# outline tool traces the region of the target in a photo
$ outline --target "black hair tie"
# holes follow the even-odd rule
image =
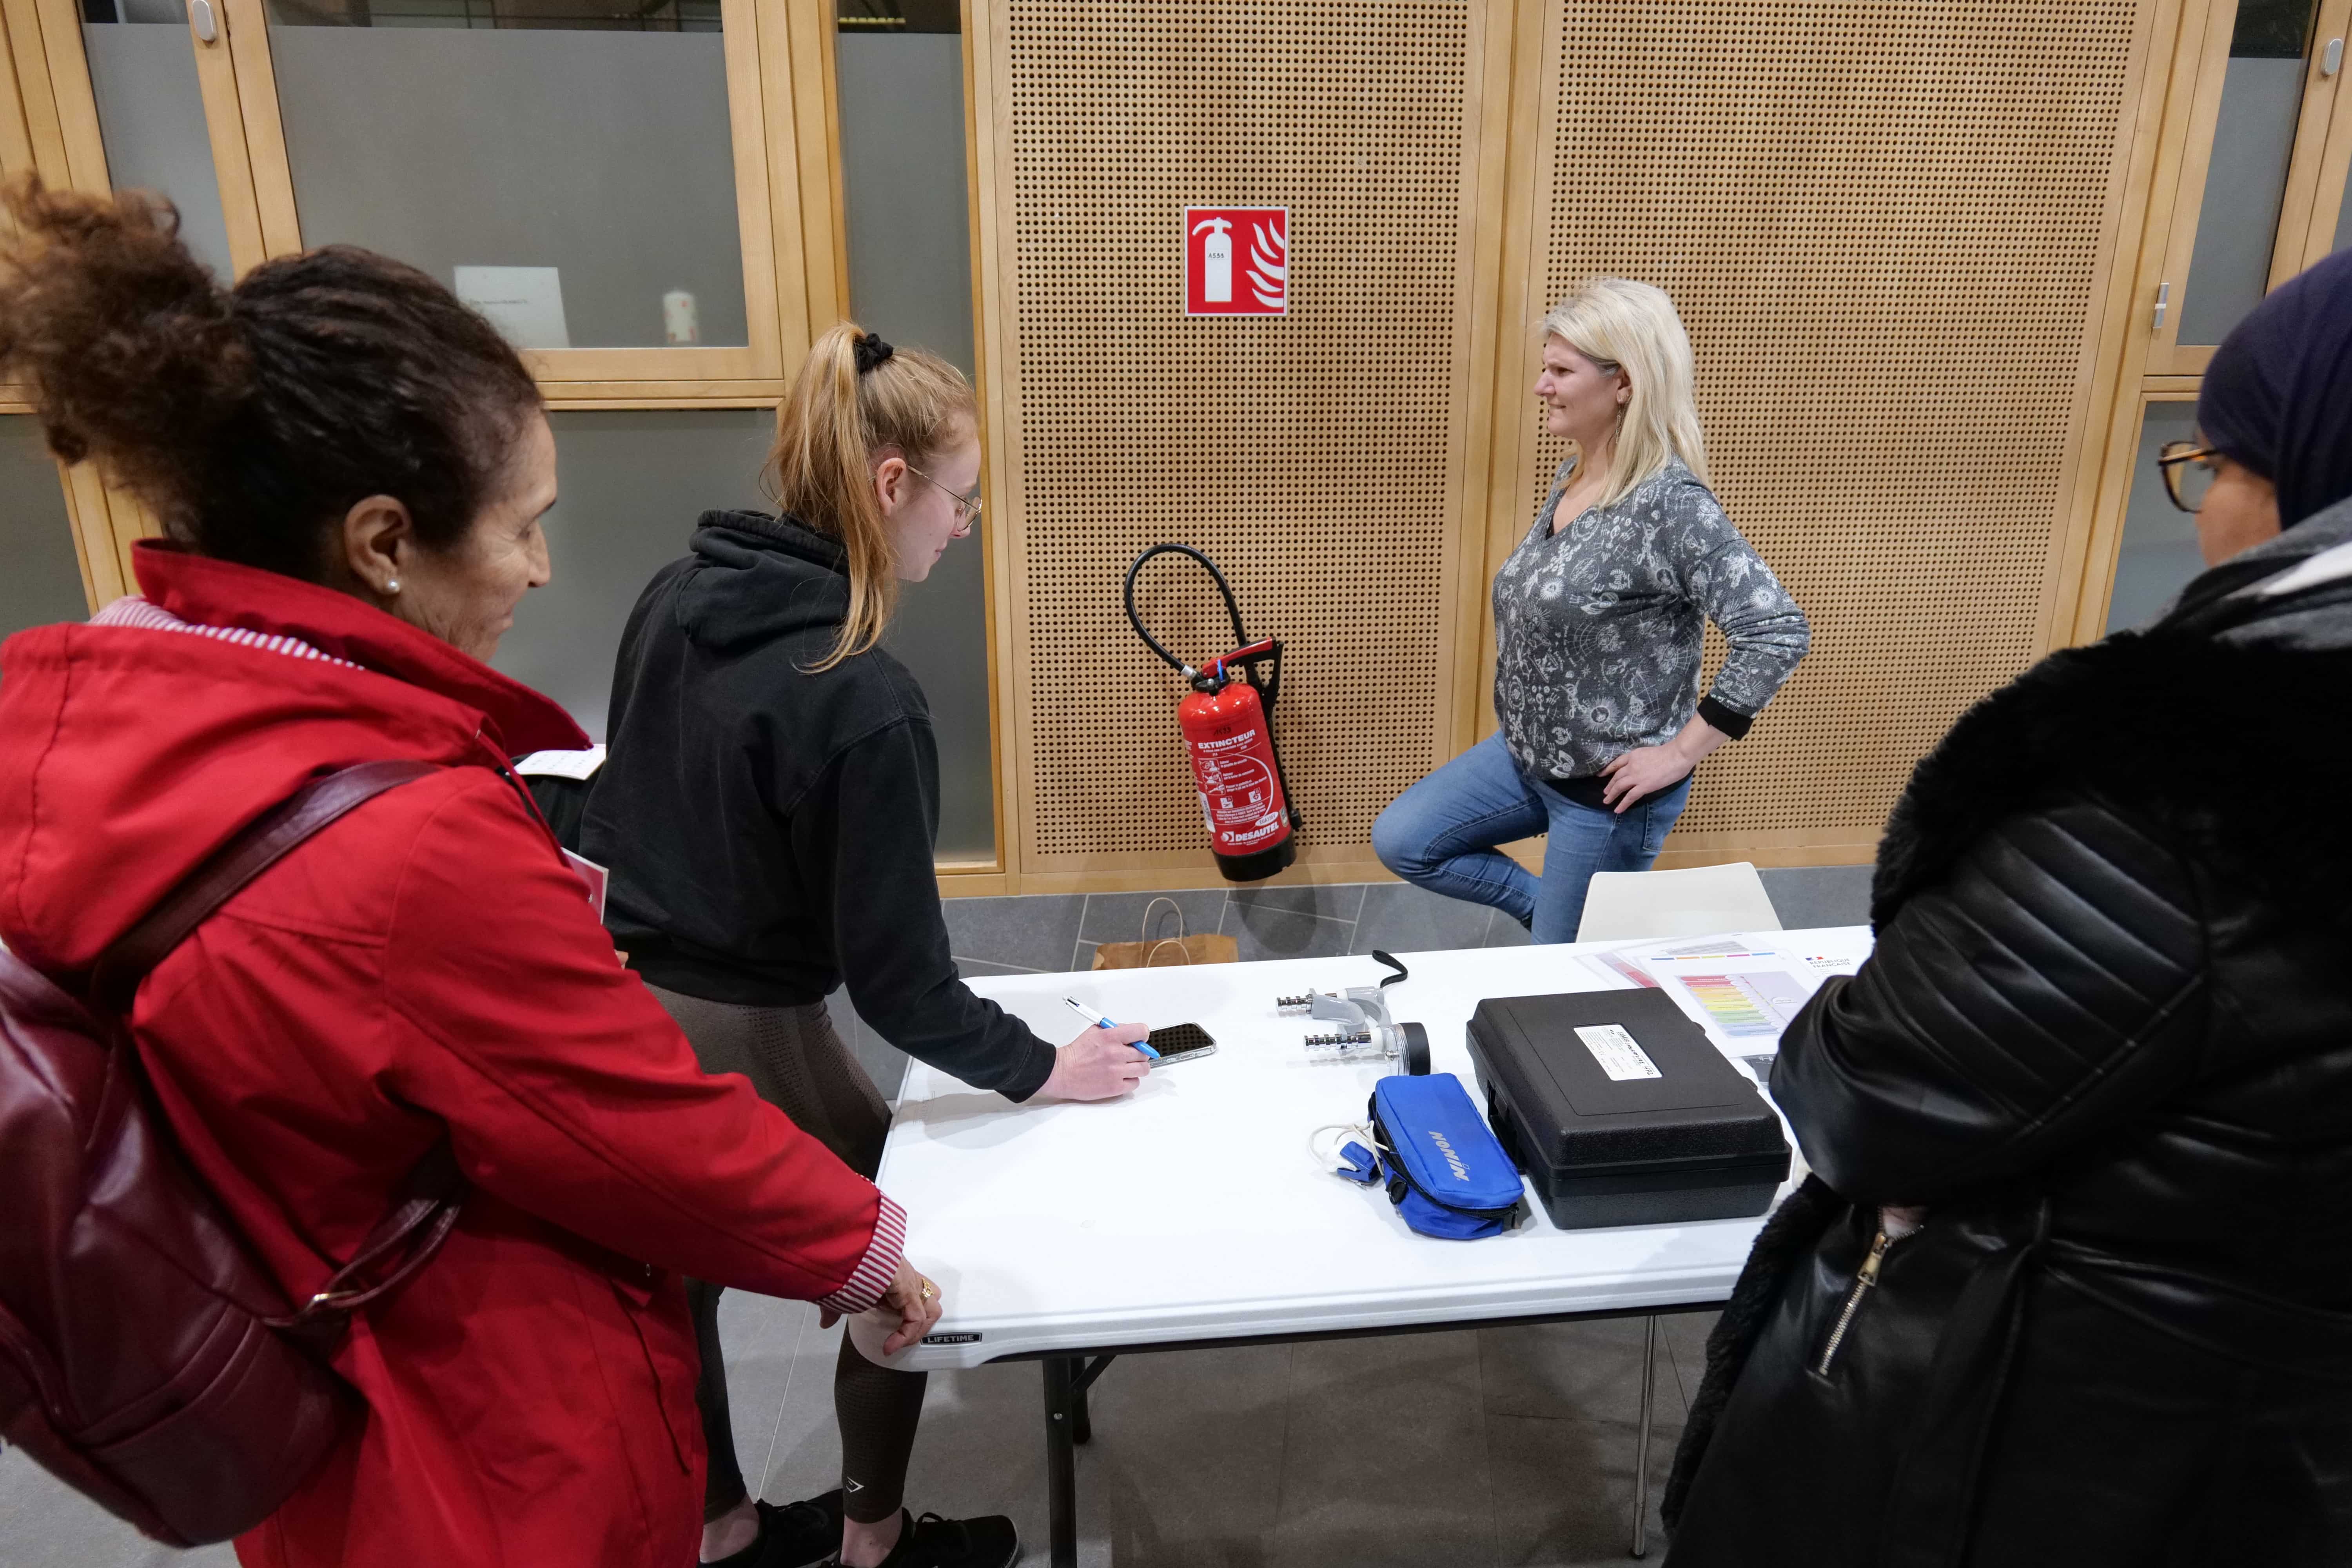
[[[890,359],[896,351],[893,346],[872,332],[862,332],[854,341],[854,354],[856,372],[861,375],[871,372]]]

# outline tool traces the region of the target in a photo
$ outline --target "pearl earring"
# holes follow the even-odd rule
[[[389,595],[397,595],[402,587],[397,578],[390,580],[387,584],[384,591]]]

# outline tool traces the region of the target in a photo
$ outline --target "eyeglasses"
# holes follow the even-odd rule
[[[2168,496],[2175,507],[2193,514],[2200,510],[2220,472],[2216,459],[2221,455],[2212,448],[2191,441],[2174,441],[2163,445],[2157,462]]]
[[[950,496],[955,501],[957,509],[957,528],[959,535],[967,533],[980,525],[982,514],[982,502],[970,496],[958,493],[909,463],[907,469]]]

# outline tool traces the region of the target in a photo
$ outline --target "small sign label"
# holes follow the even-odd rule
[[[926,1336],[922,1342],[927,1345],[948,1346],[980,1342],[983,1337],[982,1333],[975,1331],[952,1331],[935,1333]]]
[[[1614,1025],[1579,1026],[1574,1032],[1611,1080],[1619,1081],[1662,1078],[1662,1073],[1624,1026]]]
[[[517,347],[527,349],[567,349],[571,347],[558,268],[544,267],[486,266],[461,265],[454,267],[454,291],[460,301],[479,312]]]
[[[1188,315],[1286,315],[1289,254],[1286,207],[1187,207],[1183,212],[1185,309]]]

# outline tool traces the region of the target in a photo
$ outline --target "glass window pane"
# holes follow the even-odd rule
[[[157,191],[173,200],[181,216],[181,233],[194,255],[226,281],[234,275],[190,31],[182,0],[83,0],[84,42],[110,184],[115,188]]]
[[[7,566],[0,574],[0,638],[29,626],[85,618],[88,607],[59,471],[47,448],[38,420],[30,415],[0,415],[0,558]]]
[[[835,43],[843,185],[853,314],[890,342],[927,348],[972,374],[973,332],[960,6],[943,0],[844,0]],[[932,712],[942,773],[939,855],[947,859],[988,859],[994,854],[993,758],[990,738],[984,547],[978,534],[950,547],[925,582],[903,585],[899,610],[885,643],[923,686]]]
[[[559,500],[544,521],[551,560],[551,582],[525,596],[493,662],[497,668],[560,701],[594,739],[604,740],[612,675],[625,621],[645,586],[659,568],[684,554],[699,513],[708,509],[771,508],[761,496],[758,477],[772,439],[774,417],[765,409],[558,411],[549,416],[557,444]]]
[[[2189,581],[2205,570],[2198,547],[2193,516],[2171,504],[2157,466],[2157,457],[2166,443],[2194,438],[2195,404],[2184,402],[2150,402],[2145,410],[2106,624],[2107,632],[2146,626],[2155,620]]]
[[[719,0],[269,0],[272,54],[304,245],[347,242],[397,257],[429,271],[490,315],[521,346],[536,348],[747,344],[748,339]]]
[[[2242,0],[2237,16],[2176,342],[2185,344],[2217,344],[2265,293],[2306,76],[2305,58],[2316,0]]]

